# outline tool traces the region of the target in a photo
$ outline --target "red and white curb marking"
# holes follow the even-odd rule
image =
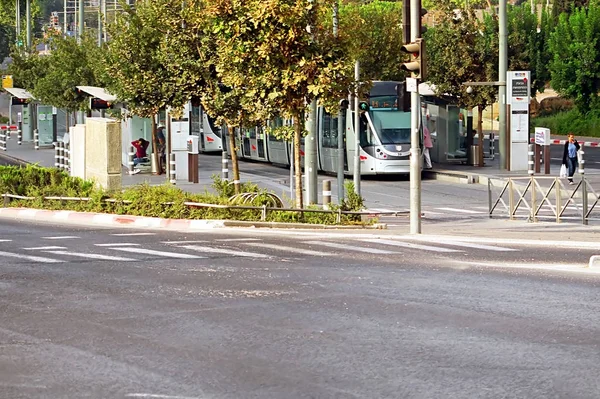
[[[577,143],[581,144],[580,145],[588,147],[596,147],[600,146],[600,142],[588,142],[582,141]],[[551,144],[558,145],[556,144],[564,145],[566,142],[566,140],[560,140],[554,139],[556,140],[550,140],[550,144]],[[535,139],[531,137],[530,142],[535,145]]]
[[[217,220],[197,220],[175,219],[166,219],[151,217],[136,216],[68,211],[61,211],[43,210],[24,208],[0,208],[0,217],[53,222],[65,222],[86,225],[94,225],[122,227],[163,229],[174,230],[202,230],[214,228],[225,227],[223,221]]]

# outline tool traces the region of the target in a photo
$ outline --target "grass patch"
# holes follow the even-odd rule
[[[567,133],[572,132],[577,136],[596,137],[600,137],[600,110],[595,110],[591,111],[586,114],[581,114],[576,108],[572,110],[532,119],[532,126],[537,127],[545,127],[550,129],[552,134],[566,135]]]

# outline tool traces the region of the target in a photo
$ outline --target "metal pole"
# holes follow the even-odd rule
[[[587,182],[585,178],[585,162],[584,157],[585,153],[582,146],[579,151],[579,172],[582,178],[581,184],[582,206],[582,223],[587,226],[588,222],[588,216],[587,218],[588,210],[588,199],[587,186]]]
[[[345,120],[344,113],[341,107],[338,113],[338,159],[337,174],[338,204],[341,205],[344,199],[344,161],[345,157],[344,144],[344,136],[345,132],[344,123]]]
[[[535,170],[535,159],[534,161],[535,156],[536,144],[528,144],[528,173],[530,177],[531,200],[530,219],[532,222],[536,222],[536,192],[534,176]]]
[[[98,47],[102,47],[103,37],[102,30],[103,32],[102,23],[102,16],[103,18],[102,11],[102,4],[103,0],[99,0],[98,15],[97,14],[98,20],[98,30],[97,35]]]
[[[176,184],[176,154],[174,153],[170,153],[170,163],[169,161],[170,167],[169,173],[170,175],[170,183],[172,184]]]
[[[16,18],[16,40],[18,44],[21,32],[21,25],[20,6],[20,0],[16,0],[15,4],[16,12],[15,16]]]
[[[67,9],[68,5],[67,4],[67,0],[64,0],[63,13],[63,37],[66,37],[67,33],[68,24],[67,23]]]
[[[508,62],[507,53],[507,0],[499,0],[499,82],[506,83],[507,66]],[[507,138],[506,123],[507,119],[506,110],[506,86],[505,85],[499,85],[498,90],[499,116],[499,141],[500,169],[506,169],[508,164],[507,153]]]
[[[134,170],[134,159],[136,152],[134,147],[130,145],[129,149],[128,158],[128,162],[129,174],[132,175]]]
[[[101,2],[101,10],[103,18],[104,21],[108,21],[107,10],[107,6],[106,1],[108,0],[100,0]],[[103,33],[103,42],[106,42],[107,40],[107,33],[105,24],[103,24],[102,35]]]
[[[317,103],[316,99],[313,99],[310,104],[308,119],[308,134],[305,138],[305,158],[306,192],[307,205],[317,204],[318,198],[317,155],[317,143],[316,139],[317,135]]]
[[[290,144],[290,198],[294,198],[294,146],[292,141]]]
[[[35,150],[39,150],[39,131],[38,129],[34,129],[34,148]]]
[[[26,0],[26,25],[27,23],[26,29],[27,51],[31,51],[31,47],[32,43],[31,38],[31,0]]]
[[[361,175],[360,152],[360,125],[359,102],[359,97],[358,84],[360,77],[360,64],[358,60],[355,63],[355,80],[357,87],[355,92],[354,101],[354,117],[355,149],[354,164],[353,179],[355,188],[355,192],[360,196],[361,190]]]
[[[79,15],[79,19],[78,21],[79,25],[77,35],[79,45],[80,43],[81,45],[84,28],[84,0],[79,0],[79,10],[78,8]]]
[[[420,115],[419,99],[418,84],[416,90],[411,93],[411,139],[410,162],[410,234],[421,234],[421,179],[420,160],[421,156],[420,151],[419,123]],[[421,14],[421,0],[410,0],[411,36],[411,42],[415,42],[422,32],[419,31]]]
[[[337,126],[338,130],[337,141],[337,153],[338,157],[337,174],[338,204],[341,205],[344,199],[344,146],[344,139],[345,129],[343,121],[345,121],[344,111],[347,111],[347,106],[342,109],[343,100],[340,104],[340,107],[338,111]],[[338,29],[339,23],[338,19],[339,11],[339,5],[337,0],[333,3],[333,35],[337,40],[338,34]]]

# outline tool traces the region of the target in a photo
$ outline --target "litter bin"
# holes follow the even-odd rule
[[[470,149],[470,154],[468,162],[470,164],[468,165],[477,166],[480,164],[480,158],[479,145],[472,145]]]

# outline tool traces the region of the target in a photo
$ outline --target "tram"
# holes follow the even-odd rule
[[[200,153],[213,153],[222,152],[224,147],[223,144],[224,129],[216,124],[214,119],[205,112],[199,104],[190,103],[188,105],[190,106],[191,128],[191,134],[194,135],[199,136],[199,149]]]
[[[361,112],[359,128],[361,175],[396,174],[410,174],[409,158],[411,141],[410,128],[410,110],[403,111],[406,97],[403,86],[405,82],[385,81],[374,81],[368,97],[368,110]],[[289,166],[293,159],[291,143],[283,141],[268,133],[269,129],[262,127],[236,129],[235,135],[238,159],[268,162],[276,165]],[[319,172],[336,173],[338,162],[338,116],[327,113],[323,107],[318,107],[317,150]],[[354,173],[355,140],[354,113],[353,109],[347,109],[341,122],[344,126],[344,173],[349,175]],[[285,121],[279,120],[274,123],[281,125]],[[304,155],[302,144],[301,156]]]

